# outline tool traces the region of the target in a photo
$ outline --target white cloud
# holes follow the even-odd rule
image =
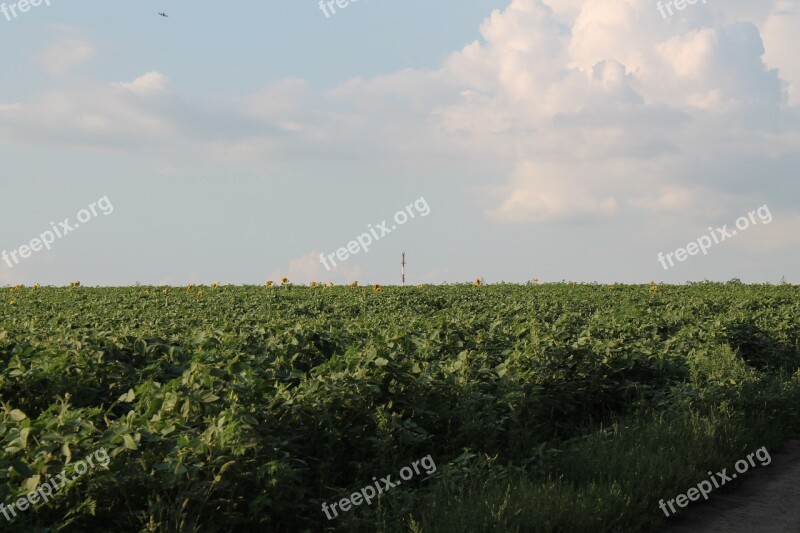
[[[77,39],[70,39],[58,42],[46,47],[41,57],[43,68],[49,73],[54,76],[60,76],[67,73],[76,67],[88,61],[94,57],[96,53],[94,46],[85,41]]]
[[[0,135],[17,142],[47,142],[133,151],[147,149],[248,165],[300,158],[311,152],[316,160],[397,161],[411,168],[427,169],[437,157],[469,169],[479,160],[498,171],[486,177],[491,194],[479,200],[492,221],[524,223],[616,216],[623,207],[686,215],[697,205],[697,190],[731,203],[751,195],[760,185],[729,162],[745,160],[751,168],[800,153],[797,109],[785,105],[800,100],[800,64],[795,60],[797,7],[785,0],[766,0],[762,3],[732,0],[724,5],[696,4],[665,21],[652,3],[633,0],[512,0],[506,9],[493,11],[480,27],[481,38],[447,57],[437,70],[404,70],[368,79],[356,77],[330,90],[317,90],[301,79],[286,79],[244,98],[197,103],[170,89],[166,75],[152,71],[129,82],[87,83],[83,88],[48,92],[23,103],[0,104]],[[72,44],[72,66],[91,56],[90,46]],[[300,262],[292,267],[310,277]]]
[[[701,80],[708,71],[714,52],[719,44],[719,35],[714,29],[707,28],[676,36],[669,40],[658,44],[656,49],[666,63],[670,65],[674,74],[679,78],[688,78],[694,80]]]
[[[697,198],[697,193],[689,188],[677,187],[668,187],[656,194],[648,194],[640,198],[635,198],[631,200],[631,204],[639,208],[658,213],[679,213],[691,210],[696,206]]]
[[[271,273],[269,278],[278,284],[283,277],[289,278],[290,283],[301,284],[307,284],[313,281],[321,282],[350,283],[358,280],[362,273],[362,269],[356,265],[352,266],[341,264],[331,271],[327,271],[320,261],[320,252],[313,252],[290,260],[288,266],[282,270],[276,270]]]
[[[788,84],[789,104],[793,106],[800,106],[800,63],[797,59],[797,30],[800,25],[800,6],[794,0],[781,0],[774,3],[770,15],[761,27],[765,46],[765,61],[770,67],[779,69],[781,76]]]
[[[158,72],[149,72],[131,81],[133,82],[120,82],[112,83],[111,86],[123,89],[140,96],[148,96],[163,93],[169,86],[169,81],[167,77]]]
[[[614,215],[618,206],[615,198],[601,193],[591,194],[582,184],[581,176],[571,175],[569,167],[548,165],[528,161],[522,163],[511,177],[510,190],[506,198],[499,207],[488,211],[489,216],[497,221],[508,222],[539,222],[587,217],[602,217]]]
[[[442,132],[475,141],[461,144],[476,153],[487,149],[487,139],[508,143],[511,138],[518,148],[516,169],[509,177],[500,204],[486,211],[493,220],[526,223],[614,215],[620,202],[661,212],[691,212],[688,182],[698,180],[713,189],[708,169],[701,174],[699,167],[741,155],[728,140],[750,148],[753,159],[770,156],[758,147],[777,123],[769,118],[780,112],[782,99],[777,73],[763,62],[764,47],[754,22],[731,22],[699,6],[675,20],[676,24],[666,23],[653,7],[633,0],[589,0],[582,2],[548,2],[554,9],[539,0],[513,0],[507,10],[494,12],[481,29],[486,43],[473,43],[452,56],[444,68],[463,84],[460,95],[434,111]],[[797,154],[799,144],[791,140],[796,130],[777,135]]]

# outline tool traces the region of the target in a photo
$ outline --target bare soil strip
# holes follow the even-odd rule
[[[772,461],[768,466],[753,468],[740,477],[742,483],[732,489],[715,491],[709,495],[709,501],[702,504],[694,503],[669,519],[662,533],[723,533],[800,533],[800,440],[793,440],[786,443],[779,453],[771,453]]]

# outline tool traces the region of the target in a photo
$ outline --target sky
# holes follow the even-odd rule
[[[5,0],[0,16],[0,284],[64,285],[77,280],[84,285],[262,284],[269,281],[400,284],[402,251],[406,252],[406,283],[569,281],[611,283],[712,281],[800,282],[800,62],[800,0],[699,0],[694,4],[644,0],[360,0],[322,6],[315,1],[222,3],[203,0],[120,2],[41,0],[36,7]]]

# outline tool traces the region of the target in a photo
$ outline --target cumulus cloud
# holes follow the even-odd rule
[[[111,86],[123,89],[137,95],[146,96],[162,93],[167,90],[169,83],[168,78],[164,75],[158,72],[149,72],[137,78],[131,82],[120,82],[112,83]]]
[[[480,27],[480,37],[447,57],[437,69],[399,71],[376,77],[348,79],[332,89],[320,90],[299,79],[288,79],[241,98],[194,103],[170,86],[166,75],[151,71],[131,81],[89,84],[79,90],[63,90],[40,95],[32,102],[0,102],[0,135],[18,142],[30,139],[132,150],[143,147],[244,163],[293,159],[312,152],[317,159],[398,161],[423,170],[438,157],[470,169],[476,160],[498,170],[486,176],[482,206],[488,219],[496,223],[529,224],[559,223],[566,220],[617,217],[624,209],[686,216],[696,213],[700,192],[731,204],[754,195],[759,186],[747,169],[784,166],[800,153],[800,64],[796,61],[798,9],[793,1],[775,0],[694,4],[665,21],[653,3],[632,0],[512,0],[506,9],[492,11]],[[72,42],[63,64],[73,66],[92,57],[92,47]]]
[[[57,90],[42,94],[32,103],[18,103],[0,110],[0,115],[4,119],[0,125],[0,135],[8,142],[36,144],[46,142],[80,148],[101,149],[134,150],[145,144],[151,145],[163,139],[170,139],[176,125],[158,114],[158,108],[149,108],[129,101],[127,95],[116,94],[110,87],[99,85],[86,86],[78,93],[67,89]]]
[[[489,134],[506,132],[523,150],[517,154],[518,164],[508,179],[500,205],[486,209],[494,221],[533,223],[616,214],[619,200],[636,209],[678,212],[692,212],[688,183],[715,179],[696,170],[700,164],[707,165],[710,158],[727,158],[733,154],[727,140],[754,146],[776,129],[786,99],[778,72],[764,63],[765,48],[758,27],[750,21],[729,22],[695,6],[694,18],[667,25],[652,6],[630,0],[588,0],[581,3],[532,0],[514,0],[506,10],[494,12],[481,28],[484,43],[472,43],[451,57],[444,68],[465,86],[455,102],[434,111],[444,132],[471,136],[475,141],[471,150],[480,150]],[[778,134],[786,143],[797,130]],[[796,154],[798,145],[790,141]]]
[[[536,222],[588,217],[602,217],[614,215],[617,209],[617,201],[615,197],[591,192],[584,187],[582,176],[572,174],[572,168],[566,168],[562,165],[545,165],[527,160],[521,164],[511,177],[509,191],[506,198],[498,208],[489,210],[489,217],[496,219],[517,222]]]
[[[307,284],[313,281],[324,282],[350,283],[357,280],[362,273],[360,266],[340,264],[333,271],[327,271],[320,261],[320,252],[313,252],[290,260],[286,268],[273,271],[269,278],[277,283],[284,277],[288,278],[291,283]]]
[[[800,64],[797,60],[797,29],[800,25],[800,6],[797,2],[790,0],[782,0],[774,3],[773,8],[762,25],[762,36],[765,46],[765,61],[770,67],[778,69],[780,77],[788,84],[789,104],[793,106],[800,106]]]
[[[651,193],[639,198],[632,199],[631,202],[634,206],[647,210],[658,213],[680,212],[686,209],[695,206],[697,201],[697,193],[692,189],[681,187],[668,187],[655,194]]]
[[[41,56],[41,60],[44,70],[54,76],[60,76],[67,73],[76,67],[92,59],[95,55],[96,51],[93,45],[85,41],[77,39],[70,39],[55,43],[46,47]]]

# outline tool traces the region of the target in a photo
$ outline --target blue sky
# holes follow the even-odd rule
[[[233,8],[212,2],[68,3],[52,0],[9,21],[0,15],[0,199],[0,252],[17,252],[18,262],[0,260],[0,283],[112,285],[210,283],[258,283],[286,276],[295,281],[398,283],[400,251],[407,251],[409,283],[528,280],[622,282],[711,280],[798,281],[800,229],[800,64],[796,59],[800,2],[781,0],[698,3],[664,17],[654,2],[635,0],[412,1],[360,0],[326,18],[316,2],[240,2]],[[430,209],[328,270],[319,261],[422,197]],[[658,258],[764,207],[770,222],[751,216],[747,229],[664,270]],[[114,212],[98,215],[44,249],[20,254],[20,248],[101,198],[107,198]]]

